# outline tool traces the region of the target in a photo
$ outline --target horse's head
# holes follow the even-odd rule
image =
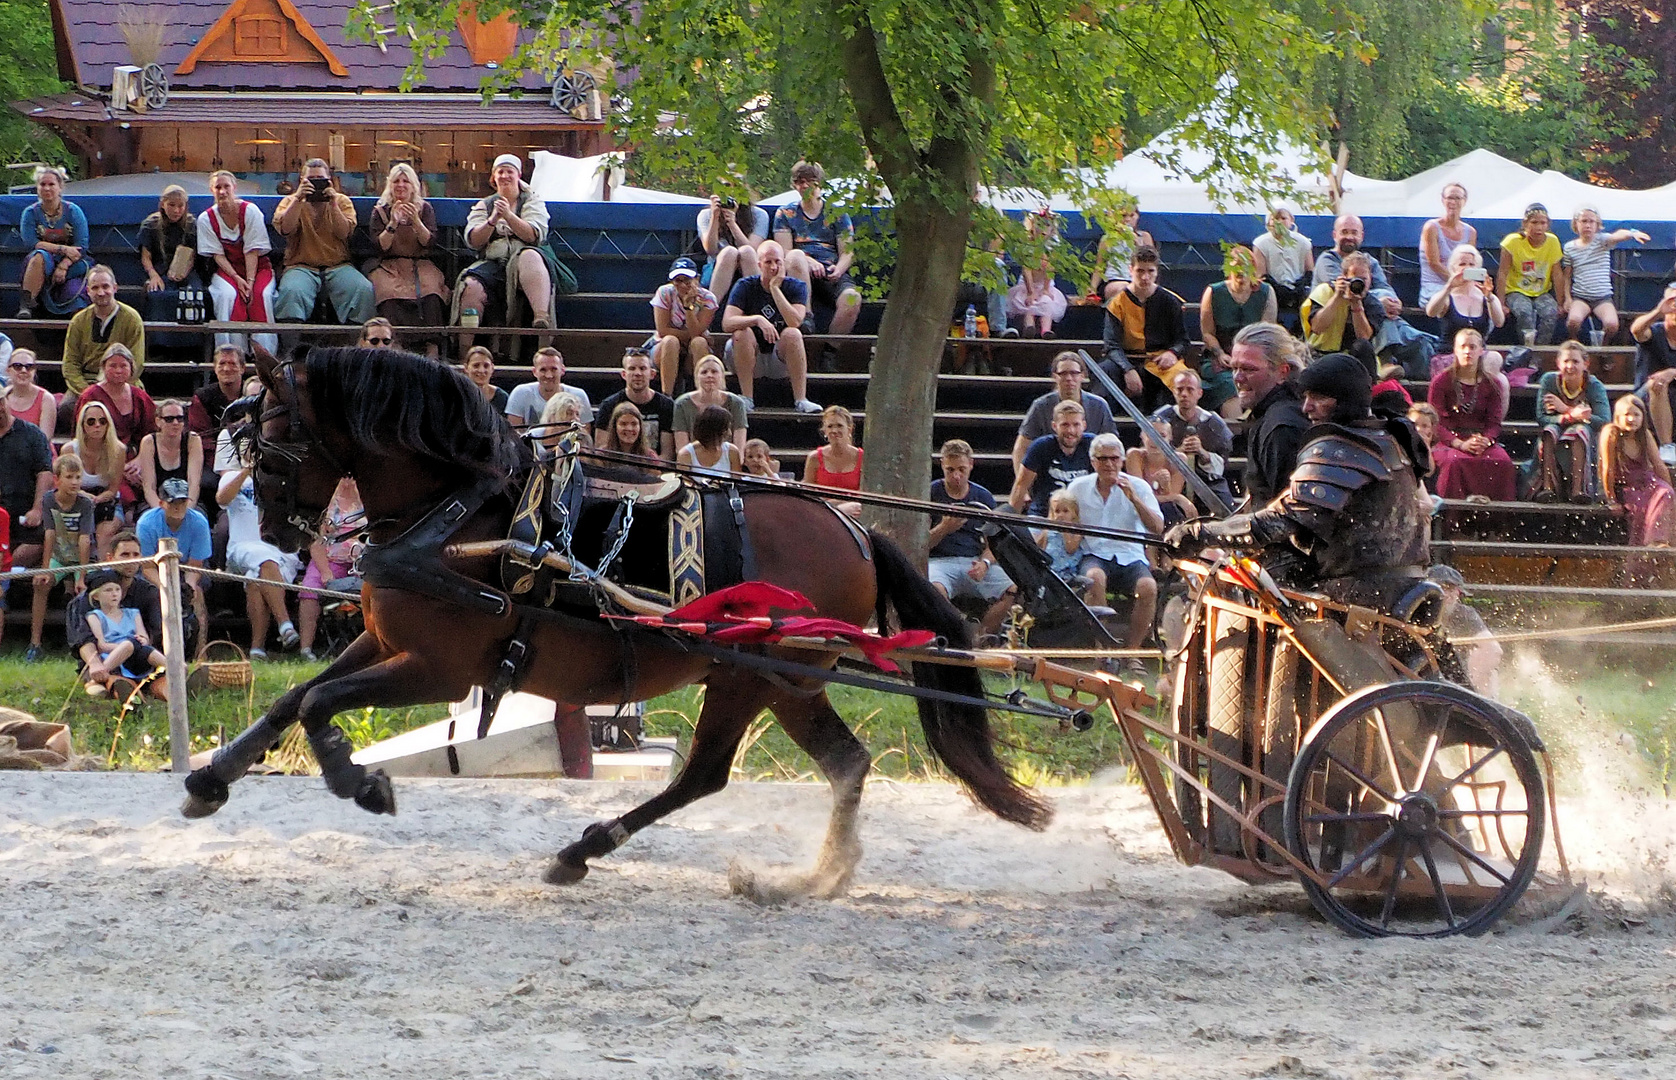
[[[251,419],[235,436],[235,445],[242,459],[252,461],[258,505],[263,509],[263,533],[283,550],[296,552],[320,537],[324,515],[340,480],[348,471],[341,463],[344,448],[330,446],[323,440],[307,391],[307,369],[296,354],[281,362],[257,344],[252,352],[263,391],[255,397]]]

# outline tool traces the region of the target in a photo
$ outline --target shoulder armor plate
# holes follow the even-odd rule
[[[1316,463],[1355,470],[1373,480],[1385,480],[1397,469],[1407,464],[1407,458],[1394,439],[1382,431],[1352,431],[1333,425],[1321,425],[1326,431],[1310,441],[1299,451],[1297,466]]]

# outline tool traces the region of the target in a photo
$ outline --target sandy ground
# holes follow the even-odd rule
[[[1569,919],[1528,903],[1493,936],[1436,943],[1350,940],[1319,920],[1293,885],[1253,889],[1215,872],[1177,866],[1138,788],[1099,784],[1058,794],[1059,821],[1040,838],[982,816],[950,787],[874,783],[864,804],[867,855],[848,898],[762,909],[727,894],[727,864],[801,864],[811,858],[828,809],[824,787],[740,784],[643,833],[575,888],[541,886],[543,860],[587,824],[650,793],[649,786],[489,781],[399,781],[402,816],[376,819],[327,795],[317,779],[246,779],[220,816],[198,823],[178,818],[179,785],[167,775],[0,774],[0,1078],[514,1077],[661,1078],[780,1077],[1670,1077],[1676,1074],[1676,922],[1669,913],[1670,812],[1661,803],[1579,823],[1574,848],[1600,887]]]

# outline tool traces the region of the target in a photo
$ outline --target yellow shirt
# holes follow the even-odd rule
[[[1523,234],[1515,232],[1502,240],[1501,247],[1507,268],[1506,287],[1508,292],[1515,292],[1536,298],[1552,290],[1553,283],[1552,276],[1553,268],[1562,261],[1563,253],[1562,245],[1553,233],[1548,233],[1540,246],[1533,248]]]

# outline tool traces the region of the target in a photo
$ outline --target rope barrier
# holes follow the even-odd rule
[[[216,579],[249,584],[253,583],[280,588],[292,592],[309,592],[319,597],[355,601],[361,601],[361,593],[352,593],[319,587],[279,581],[205,568],[182,566],[182,574],[193,573]]]
[[[39,568],[20,568],[0,573],[0,581],[30,578],[45,575],[64,576],[70,574],[82,574],[95,569],[150,565],[161,566],[164,557],[160,556],[93,562],[72,566],[62,566],[49,569]],[[357,601],[362,598],[360,594],[257,578],[203,567],[196,567],[182,564],[181,574],[196,574],[215,579],[246,583],[254,581],[295,592],[309,592],[326,598]]]

